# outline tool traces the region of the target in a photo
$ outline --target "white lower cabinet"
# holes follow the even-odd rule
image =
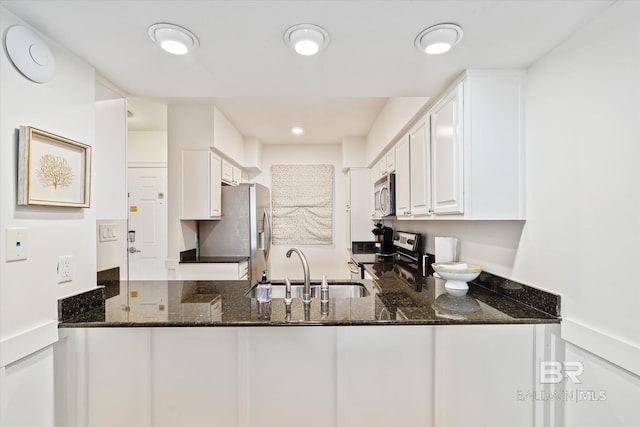
[[[535,370],[534,325],[452,325],[436,327],[434,344],[436,368],[435,373],[435,425],[452,427],[483,426],[505,427],[534,425],[534,401],[518,401],[518,394],[535,391]]]
[[[148,371],[150,376],[149,393],[151,427],[202,426],[237,426],[239,413],[239,385],[237,380],[240,361],[237,359],[238,333],[232,328],[220,328],[212,334],[197,328],[164,328],[150,330]],[[116,424],[122,426],[126,424]]]
[[[247,421],[244,425],[254,427],[321,427],[334,426],[336,417],[336,364],[336,327],[296,327],[294,328],[252,328],[248,329],[246,354],[239,355],[247,358],[246,381],[246,399]]]
[[[433,327],[394,326],[388,327],[364,326],[337,328],[337,427],[361,426],[374,427],[400,426],[407,427],[426,427],[433,426]]]
[[[313,427],[392,426],[541,426],[553,411],[548,407],[554,403],[518,399],[540,390],[536,380],[536,364],[541,360],[556,360],[546,352],[556,344],[548,342],[548,329],[559,325],[466,325],[432,326],[408,326],[283,327],[113,328],[61,329],[56,351],[57,417],[65,427],[96,426],[147,427],[183,426],[268,427],[309,426]]]

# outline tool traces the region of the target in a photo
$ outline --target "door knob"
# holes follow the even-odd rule
[[[141,250],[137,250],[136,248],[132,246],[133,247],[129,247],[128,252],[132,254],[137,252],[141,252]]]

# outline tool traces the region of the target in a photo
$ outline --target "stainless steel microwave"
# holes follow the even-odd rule
[[[374,190],[374,197],[375,215],[381,217],[396,215],[395,190],[395,174],[391,173],[386,176],[375,183]]]

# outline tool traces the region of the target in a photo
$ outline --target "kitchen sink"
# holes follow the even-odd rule
[[[329,298],[339,299],[348,298],[359,298],[368,296],[370,294],[362,283],[346,281],[345,282],[329,281]],[[281,299],[285,298],[285,286],[284,282],[272,282],[272,299]],[[303,298],[304,284],[299,282],[292,282],[291,287],[291,298]],[[311,289],[311,298],[320,298],[320,282],[311,282],[310,291]],[[245,294],[249,298],[255,298],[257,285],[255,285]]]

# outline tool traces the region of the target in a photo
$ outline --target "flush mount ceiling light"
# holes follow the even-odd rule
[[[439,54],[447,52],[461,40],[463,35],[463,31],[461,27],[455,24],[447,23],[445,24],[440,24],[427,28],[418,35],[415,40],[415,45],[419,50],[428,54]]]
[[[18,25],[9,28],[5,35],[4,42],[7,54],[14,65],[25,77],[36,83],[45,83],[49,81],[53,78],[55,70],[55,59],[53,53],[47,45],[38,35],[28,28]]]
[[[193,33],[186,29],[176,25],[167,23],[158,23],[149,27],[148,32],[151,39],[159,45],[164,50],[169,53],[177,55],[184,55],[195,49],[199,46],[199,40]]]
[[[291,133],[295,135],[300,135],[304,133],[304,129],[300,127],[295,127],[291,128]]]
[[[284,35],[285,43],[294,49],[299,54],[305,56],[310,56],[316,54],[328,44],[329,40],[329,35],[327,31],[317,25],[311,24],[298,24],[287,29]]]

